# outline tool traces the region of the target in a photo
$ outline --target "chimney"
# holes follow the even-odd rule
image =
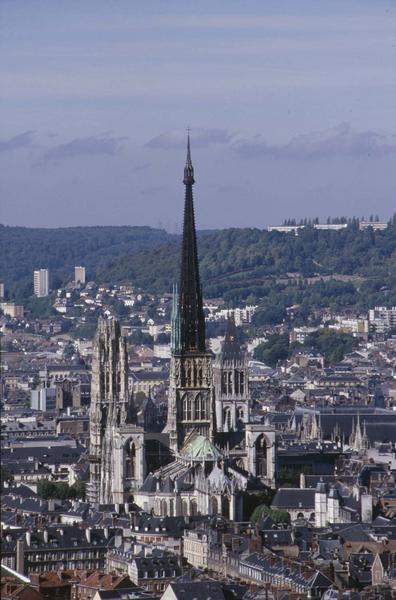
[[[27,546],[30,546],[31,544],[31,533],[30,531],[26,531],[25,538],[26,536],[26,542]]]
[[[48,512],[53,512],[55,509],[55,500],[53,499],[48,499]]]
[[[114,537],[114,544],[116,548],[119,548],[122,544],[122,539],[123,539],[121,534],[120,533],[116,533]]]
[[[129,514],[129,502],[125,502],[124,505],[124,510],[126,515]]]
[[[300,488],[303,489],[306,487],[306,480],[305,475],[302,471],[300,474]]]
[[[151,546],[145,546],[144,549],[144,556],[146,557],[150,557],[152,554],[152,550]]]
[[[48,544],[49,538],[48,531],[46,528],[43,532],[43,537],[45,545],[46,544]]]
[[[119,503],[115,503],[115,511],[118,515],[120,512],[120,505]]]
[[[103,531],[104,531],[104,535],[106,539],[109,539],[109,528],[107,527],[105,527]]]
[[[85,532],[86,534],[86,539],[88,543],[91,543],[91,529],[92,528],[88,527]]]
[[[16,545],[16,571],[21,574],[25,574],[25,570],[24,549],[24,540],[22,539],[18,539]]]

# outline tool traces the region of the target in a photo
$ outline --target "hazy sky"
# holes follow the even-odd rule
[[[387,218],[396,208],[396,0],[191,0],[0,0],[1,130],[0,141],[1,197],[1,223],[34,226],[59,226],[97,224],[159,224],[174,232],[180,225],[183,201],[182,173],[185,155],[185,128],[191,126],[193,160],[196,173],[195,199],[198,227],[267,226],[289,217],[379,214]]]

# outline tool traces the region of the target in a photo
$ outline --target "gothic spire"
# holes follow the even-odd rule
[[[202,292],[199,275],[198,259],[192,187],[194,183],[194,171],[191,159],[190,138],[188,133],[187,144],[187,157],[184,171],[185,199],[182,250],[179,296],[180,342],[179,353],[205,353],[205,325],[202,300]]]
[[[171,322],[171,351],[174,353],[180,353],[180,317],[178,297],[178,293],[177,284],[174,284],[173,289],[172,305]]]

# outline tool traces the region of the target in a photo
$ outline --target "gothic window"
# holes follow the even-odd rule
[[[186,500],[183,500],[182,503],[182,514],[183,516],[187,516],[188,514],[188,504]]]
[[[191,500],[190,503],[190,515],[193,516],[194,516],[198,514],[197,504],[196,500]]]
[[[240,384],[240,373],[238,370],[234,370],[234,392],[237,396],[240,392],[239,393]]]
[[[265,477],[267,474],[267,448],[266,439],[262,433],[257,439],[255,443],[256,457],[256,477]]]
[[[232,392],[232,373],[230,370],[228,373],[228,394],[231,394]]]
[[[226,395],[227,393],[227,374],[226,372],[222,372],[222,377],[221,390],[223,395]]]
[[[217,497],[213,497],[211,502],[212,508],[212,513],[213,515],[217,515],[218,513],[218,502],[216,498]]]
[[[182,400],[182,419],[185,420],[189,417],[187,417],[188,407],[188,400],[187,395],[185,395]]]
[[[167,504],[165,499],[162,499],[160,505],[161,509],[160,507],[161,516],[166,516],[167,514]]]
[[[132,479],[136,478],[136,449],[135,445],[133,441],[127,444],[126,461],[126,477]]]
[[[231,429],[231,413],[229,408],[226,408],[224,411],[224,418],[223,422],[224,424],[224,428],[226,431],[230,431]]]
[[[172,499],[170,499],[169,504],[169,516],[175,516],[174,511],[174,500]]]
[[[191,396],[188,396],[187,399],[187,417],[189,421],[193,420],[193,400]]]
[[[201,396],[202,395],[198,394],[195,399],[194,402],[194,420],[196,421],[200,420],[201,416],[200,413],[202,412],[200,411],[201,405]]]
[[[241,371],[239,373],[239,391],[240,395],[243,395],[244,393],[244,373],[245,372]]]
[[[239,408],[238,410],[237,425],[238,429],[242,429],[243,428],[244,416],[244,412],[242,408]]]
[[[203,420],[207,418],[206,411],[206,401],[205,397],[201,395],[200,398],[201,417],[202,421]]]
[[[222,516],[228,519],[229,519],[230,511],[230,500],[228,496],[224,495],[222,496],[221,505],[221,512]]]

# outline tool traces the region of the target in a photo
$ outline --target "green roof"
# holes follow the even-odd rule
[[[195,435],[187,442],[182,451],[182,455],[191,459],[196,460],[216,460],[222,457],[220,452],[215,445],[211,443],[208,439],[201,435]]]

